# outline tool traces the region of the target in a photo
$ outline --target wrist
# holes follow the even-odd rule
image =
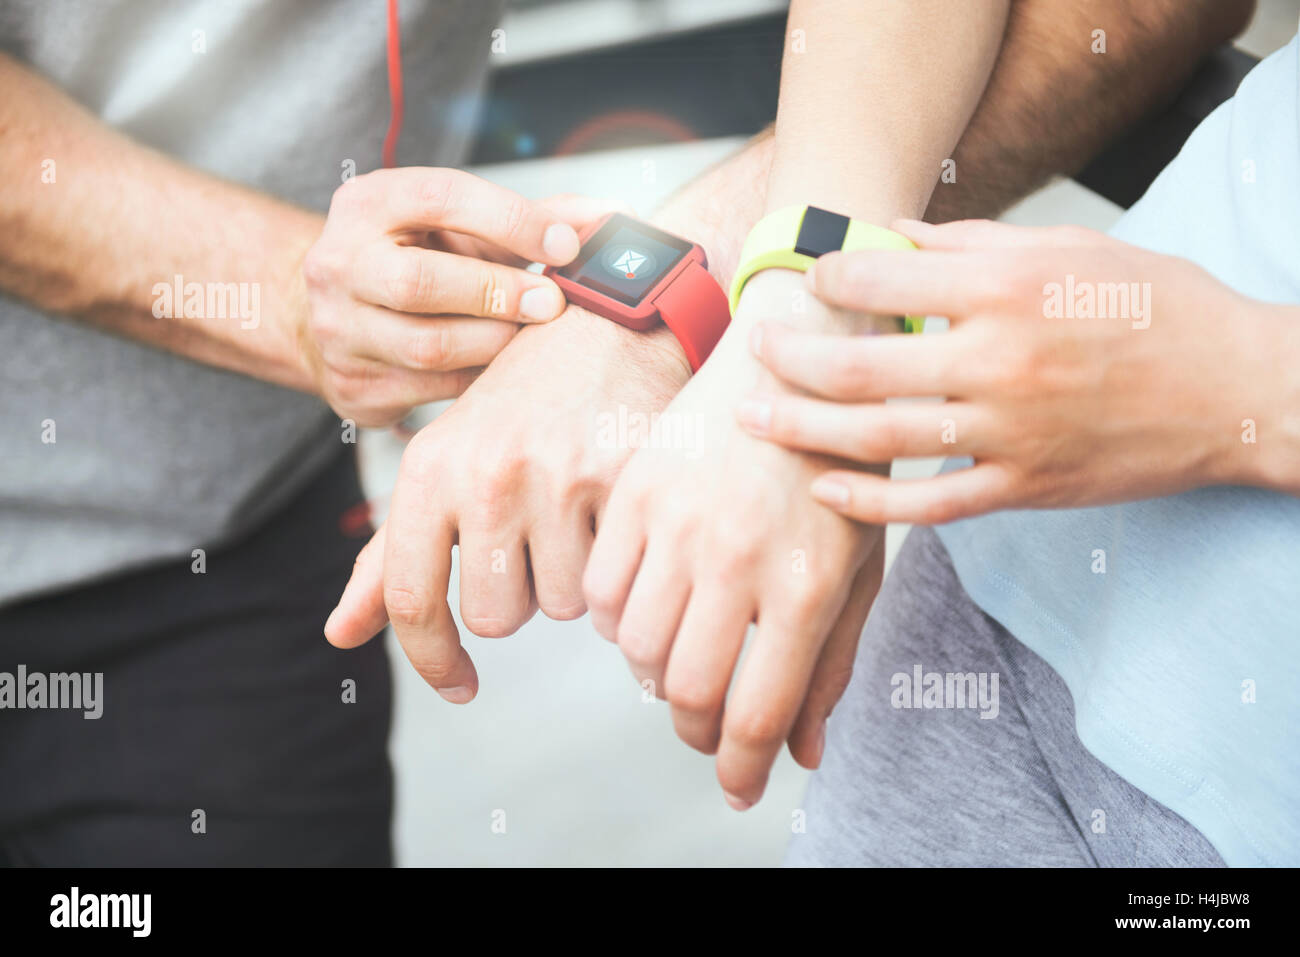
[[[702,247],[706,252],[710,272],[726,290],[737,267],[745,236],[763,214],[763,196],[773,154],[774,138],[772,128],[768,127],[749,142],[743,150],[704,174],[672,196],[650,216],[650,222],[671,233],[688,238]]]
[[[281,384],[325,398],[321,390],[322,362],[320,352],[310,334],[309,320],[312,311],[302,266],[311,243],[307,243],[299,248],[296,244],[288,249],[290,255],[288,273],[282,284],[283,296],[282,315],[284,319],[283,328],[288,334],[282,352],[285,357],[287,381]]]
[[[1252,324],[1233,340],[1238,343],[1235,382],[1240,385],[1230,404],[1237,411],[1228,425],[1232,431],[1212,470],[1213,484],[1248,485],[1300,496],[1300,383],[1291,373],[1300,363],[1300,312],[1297,308],[1251,303],[1256,311]]]
[[[648,330],[640,331],[632,329],[598,315],[571,302],[560,316],[548,323],[526,327],[520,336],[534,335],[551,329],[568,332],[585,342],[595,343],[601,352],[618,354],[623,359],[652,366],[684,385],[691,377],[691,368],[683,348],[672,332],[661,323]]]
[[[243,336],[244,347],[254,351],[248,358],[254,367],[246,371],[266,381],[325,399],[321,386],[322,368],[320,353],[310,333],[311,302],[303,269],[304,260],[324,228],[324,219],[316,214],[275,203],[270,209],[252,209],[251,214],[259,217],[262,234],[266,240],[262,248],[249,251],[261,261],[262,318],[254,331],[235,329],[234,334]]]
[[[755,326],[763,322],[778,322],[809,332],[821,332],[831,334],[860,334],[868,332],[898,332],[898,320],[894,317],[880,317],[832,307],[816,297],[807,284],[806,274],[793,269],[769,268],[755,273],[745,285],[728,334],[747,339]]]

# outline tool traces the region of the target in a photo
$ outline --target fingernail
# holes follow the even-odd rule
[[[841,482],[831,479],[819,478],[812,483],[810,490],[814,498],[827,506],[838,509],[844,508],[849,504],[850,492],[848,487]]]
[[[739,406],[737,412],[738,419],[746,428],[755,433],[766,434],[770,429],[772,418],[772,407],[769,401],[761,399],[750,398],[742,401]]]
[[[805,282],[809,289],[816,292],[816,260],[805,270]]]
[[[457,686],[449,688],[442,688],[436,689],[438,694],[445,700],[454,704],[464,704],[469,702],[473,698],[474,694],[473,690],[467,686]]]
[[[724,791],[724,797],[730,807],[737,811],[744,811],[753,806],[753,802],[748,801]]]
[[[578,254],[579,244],[577,234],[571,226],[563,223],[556,223],[546,229],[543,239],[543,248],[549,260],[557,264],[568,263]]]
[[[563,296],[554,288],[547,286],[540,286],[529,289],[522,294],[520,301],[520,314],[527,318],[537,320],[549,320],[557,317],[563,309],[564,301]]]
[[[825,747],[827,728],[827,724],[824,719],[819,728],[815,746],[815,754],[814,765],[819,767],[824,753]]]
[[[761,359],[762,355],[763,326],[757,325],[751,332],[749,339],[749,345],[752,353]]]
[[[336,606],[328,616],[323,628],[323,631],[327,636],[330,631],[332,625],[335,621],[339,613],[339,607]]]

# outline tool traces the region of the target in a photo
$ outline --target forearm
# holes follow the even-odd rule
[[[725,288],[730,282],[738,265],[741,248],[750,229],[763,215],[774,144],[772,127],[768,127],[755,136],[739,151],[711,168],[674,193],[653,215],[652,220],[665,229],[699,242],[708,255],[710,271]]]
[[[707,253],[710,274],[726,289],[738,265],[740,252],[748,231],[764,214],[766,187],[773,149],[773,134],[770,126],[752,138],[743,148],[698,176],[672,194],[651,216],[651,220],[665,230],[698,243]],[[686,356],[670,331],[661,325],[647,335],[657,348],[669,350],[684,364]]]
[[[1202,57],[1243,29],[1254,10],[1254,0],[1014,0],[1002,46],[983,96],[953,154],[952,176],[940,178],[924,218],[934,223],[967,218],[992,218],[1055,176],[1076,173],[1111,139],[1177,93]],[[1106,52],[1094,52],[1094,30],[1105,30]]]
[[[0,192],[0,288],[41,308],[87,322],[203,362],[307,391],[312,388],[296,337],[296,317],[307,307],[298,266],[323,224],[319,216],[188,168],[112,131],[47,82],[8,58],[0,56],[0,84],[7,92],[0,104],[0,173],[8,182],[32,185]],[[244,295],[242,312],[227,297],[233,288]],[[172,300],[178,275],[183,299]],[[209,314],[208,288],[214,291],[214,314]]]
[[[946,158],[950,157],[989,77],[1003,33],[1008,0],[970,0],[956,5],[947,0],[873,0],[795,0],[790,10],[776,126],[776,139],[766,203],[768,211],[791,205],[813,204],[884,226],[899,216],[917,218],[923,213]]]
[[[1204,55],[1239,32],[1249,20],[1256,0],[1149,0],[1137,6],[1129,0],[1012,0],[1000,50],[987,83],[953,152],[937,161],[930,171],[938,178],[942,159],[953,158],[952,176],[939,178],[924,215],[932,222],[994,216],[1056,175],[1075,173],[1113,137],[1175,93]],[[711,269],[723,282],[729,281],[745,235],[767,206],[767,181],[775,149],[770,126],[739,152],[680,189],[653,218],[664,227],[698,239],[709,252]],[[1110,40],[1105,54],[1092,53],[1092,30],[1105,29]]]

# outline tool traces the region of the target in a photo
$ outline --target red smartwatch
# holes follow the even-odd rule
[[[730,322],[728,296],[708,272],[706,256],[702,247],[620,213],[613,213],[582,231],[579,255],[564,267],[547,267],[543,273],[554,280],[570,301],[606,318],[636,330],[649,330],[661,319],[680,341],[693,371],[699,370]]]

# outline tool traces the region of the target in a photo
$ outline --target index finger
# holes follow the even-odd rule
[[[446,700],[461,705],[473,699],[478,689],[478,676],[468,653],[462,648],[447,598],[449,584],[453,527],[450,517],[442,514],[437,506],[441,491],[413,476],[404,458],[402,473],[395,487],[386,528],[383,593],[384,604],[395,633],[414,669]],[[408,448],[408,455],[417,447],[414,442]]]
[[[751,337],[751,349],[768,370],[783,380],[816,395],[843,401],[874,401],[888,398],[967,394],[979,369],[971,363],[968,340],[960,333],[920,336],[896,335],[872,336],[850,336],[796,331],[773,323],[762,323]]]
[[[554,209],[469,173],[457,169],[411,167],[384,171],[389,180],[386,191],[389,230],[393,232],[444,229],[466,234],[496,245],[526,260],[560,266],[570,261],[578,254],[579,242],[576,230]]]
[[[352,648],[367,642],[386,625],[388,620],[383,601],[383,562],[385,547],[385,526],[381,525],[357,556],[352,574],[336,607],[327,620],[324,627],[325,636],[330,643],[339,648]]]
[[[851,252],[832,252],[821,257],[807,270],[806,283],[819,299],[847,310],[882,315],[933,315],[958,319],[1004,298],[1013,285],[1006,277],[1006,253],[937,251],[865,250]]]

